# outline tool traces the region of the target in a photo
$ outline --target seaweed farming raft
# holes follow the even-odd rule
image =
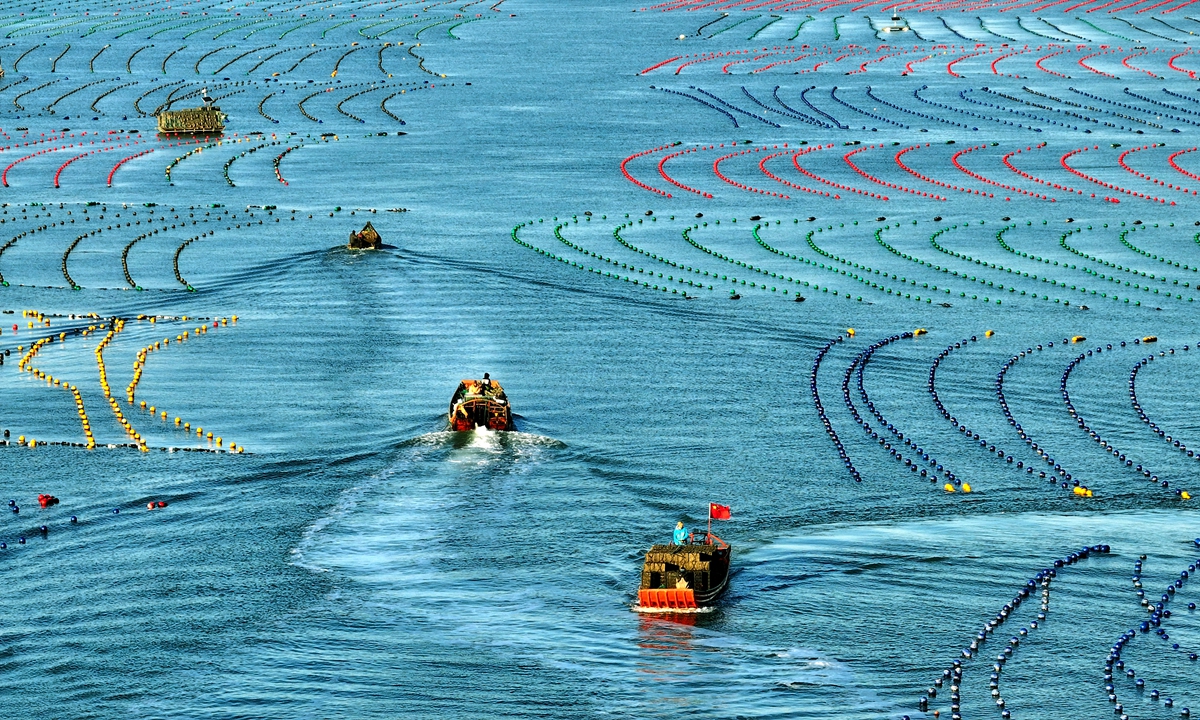
[[[484,427],[490,430],[516,430],[509,404],[503,388],[485,373],[483,380],[463,379],[451,399],[448,419],[452,430],[460,432],[471,431],[479,427]]]
[[[213,104],[214,100],[205,94],[203,107],[178,110],[162,110],[157,115],[157,126],[159,134],[170,135],[218,135],[224,132],[226,115],[218,107]]]

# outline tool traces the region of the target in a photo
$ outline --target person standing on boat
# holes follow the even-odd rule
[[[480,382],[482,395],[490,395],[493,390],[493,384],[489,373],[485,372],[483,378]]]
[[[687,538],[688,534],[683,522],[679,521],[673,533],[673,544],[678,545],[683,545],[687,544]]]

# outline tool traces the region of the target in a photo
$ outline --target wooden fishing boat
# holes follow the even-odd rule
[[[638,594],[638,602],[632,608],[638,613],[699,613],[711,611],[714,604],[727,587],[732,547],[709,531],[699,528],[690,532],[687,544],[678,545],[670,544],[652,546],[646,554]],[[697,539],[697,533],[702,533],[702,538]]]
[[[350,231],[348,246],[349,249],[379,249],[383,247],[382,239],[369,220],[361,232]]]
[[[502,387],[485,374],[484,380],[466,379],[461,381],[450,402],[448,418],[451,429],[460,432],[470,431],[482,427],[492,430],[516,430],[508,400]]]

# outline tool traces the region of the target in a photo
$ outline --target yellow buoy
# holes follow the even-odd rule
[[[969,493],[972,491],[971,487],[968,483],[964,482],[962,486],[962,491],[965,493]]]
[[[948,493],[954,493],[955,489],[953,485],[949,483],[946,483],[943,487],[944,490]]]
[[[914,337],[920,336],[928,333],[927,329],[922,328],[918,328],[913,333]]]
[[[1190,499],[1191,499],[1191,495],[1186,491],[1182,491],[1180,497],[1185,500]]]
[[[1158,338],[1156,336],[1150,335],[1142,338],[1142,343],[1153,343],[1157,342]]]
[[[1071,343],[1079,343],[1085,341],[1087,337],[1080,335],[1071,337]]]
[[[990,330],[985,331],[985,337],[992,337],[995,333],[994,331],[989,329]]]

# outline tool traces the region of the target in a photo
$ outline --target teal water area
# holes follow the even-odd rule
[[[545,717],[880,718],[951,716],[948,688],[919,712],[917,699],[961,659],[964,718],[1000,715],[987,685],[994,657],[1035,618],[1040,590],[969,660],[961,655],[987,621],[1058,557],[1098,543],[1112,547],[1066,567],[1054,579],[1046,619],[1021,640],[998,683],[1013,718],[1105,717],[1112,712],[1104,665],[1114,642],[1149,618],[1129,578],[1138,574],[1151,605],[1200,556],[1195,459],[1171,443],[1200,446],[1192,390],[1200,376],[1194,201],[1114,203],[1060,192],[1057,204],[1016,195],[1009,201],[936,189],[945,202],[872,185],[842,162],[843,142],[887,143],[866,170],[908,186],[919,181],[892,162],[904,146],[931,142],[906,159],[924,173],[952,177],[950,154],[973,143],[1001,143],[964,163],[1004,182],[1041,187],[1003,169],[1000,156],[1048,141],[1013,160],[1028,172],[1084,187],[1058,159],[1074,147],[1104,147],[1074,166],[1123,184],[1112,145],[1169,141],[1172,153],[1195,135],[1144,126],[1148,134],[1101,125],[1092,134],[1047,124],[1043,133],[993,123],[979,129],[891,114],[910,127],[864,127],[865,87],[908,108],[965,123],[963,115],[913,100],[912,91],[976,112],[959,90],[984,86],[1017,94],[1023,84],[1066,98],[1069,85],[1117,99],[1128,79],[992,76],[988,58],[944,66],[967,49],[883,77],[843,75],[866,59],[800,76],[720,72],[720,63],[638,75],[674,55],[805,43],[876,48],[881,42],[862,17],[768,18],[696,32],[715,12],[633,13],[625,3],[551,4],[537,0],[430,9],[430,20],[401,28],[420,7],[328,7],[219,37],[55,26],[5,40],[5,80],[30,79],[0,93],[0,123],[12,140],[69,129],[140,142],[71,163],[53,187],[66,149],[16,164],[5,188],[0,243],[0,500],[14,499],[21,513],[0,515],[0,716],[233,718]],[[734,518],[716,529],[734,545],[733,578],[719,609],[696,619],[644,617],[630,611],[647,546],[667,539],[679,519],[700,527],[709,501],[731,505]],[[1196,587],[1182,582],[1161,624],[1169,639],[1137,631],[1123,662],[1146,682],[1140,691],[1122,667],[1112,691],[1132,718],[1178,718],[1182,706],[1200,707]],[[884,191],[890,199],[750,195],[717,179],[711,164],[749,139],[754,147],[834,143],[800,163],[840,183]],[[231,118],[222,144],[191,155],[155,137],[133,102],[157,84],[240,93],[218,101]],[[98,447],[16,447],[18,435],[41,442],[83,443],[71,393],[16,369],[34,339],[128,321],[103,352],[109,383],[149,451],[107,446],[129,443],[98,383],[95,349],[106,329],[44,345],[33,363],[79,389]],[[488,373],[504,384],[520,433],[445,433],[446,403],[460,379]],[[637,188],[619,171],[632,153],[675,142],[730,147],[674,159],[666,168],[677,179],[716,196],[688,193],[656,174],[661,154],[629,163],[633,174],[673,198]],[[877,349],[862,372],[874,408],[944,468],[929,465],[870,415],[848,366],[872,343],[919,328],[929,333]],[[758,109],[739,90],[801,110],[800,92],[847,127],[819,126]],[[913,12],[926,45],[963,42],[976,23]],[[650,84],[693,94],[696,85],[782,125],[726,117]],[[810,386],[817,351],[854,328],[823,357],[815,389],[862,482],[850,475],[818,415]],[[391,247],[350,253],[344,239],[369,219]],[[769,182],[755,167],[762,155],[725,160],[721,171],[753,186]],[[956,420],[984,439],[967,439],[936,408],[928,391],[930,365],[956,343],[937,368],[936,390]],[[166,420],[124,400],[139,349],[172,339],[147,355],[136,397]],[[997,404],[996,374],[1013,355],[1030,351],[1004,375],[1008,407],[1030,442],[1019,436]],[[1129,467],[1068,414],[1059,385],[1066,366],[1072,404],[1094,432],[1133,461]],[[1136,362],[1139,406],[1174,440],[1153,434],[1129,403],[1129,374]],[[217,449],[173,417],[244,447],[244,454],[187,451]],[[93,79],[88,59],[119,82],[60,95]],[[1183,42],[1153,38],[1162,67]],[[988,15],[988,29],[1017,34],[1011,17]],[[1080,22],[1055,23],[1099,43],[1101,34]],[[1073,477],[1069,483],[1035,453],[1033,442]],[[973,487],[942,490],[945,468]],[[39,310],[51,325],[31,329],[22,310]],[[1190,80],[1178,72],[1162,84],[1184,93]],[[394,85],[347,101],[345,96],[386,80]],[[139,105],[145,112],[168,100],[159,90]],[[1122,54],[1092,60],[1115,74]],[[0,152],[6,165],[40,146]],[[23,92],[67,74],[71,78],[19,99]],[[852,419],[848,397],[879,437]]]

